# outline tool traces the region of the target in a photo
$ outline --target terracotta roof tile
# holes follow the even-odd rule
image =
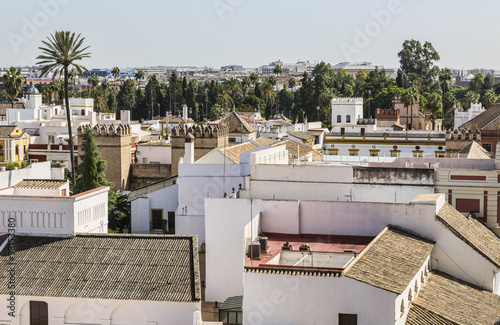
[[[57,189],[64,185],[69,181],[65,180],[59,180],[47,179],[49,180],[38,179],[34,180],[24,179],[24,180],[18,183],[14,186],[14,188],[25,189]]]
[[[436,217],[438,221],[445,225],[454,234],[491,262],[498,267],[500,267],[500,239],[478,219],[474,217],[466,217],[450,205],[445,203],[438,212]]]
[[[72,238],[32,237],[16,236],[16,294],[28,296],[45,296],[114,299],[119,299],[192,302],[200,300],[200,284],[196,236],[84,234],[79,234]],[[8,294],[8,274],[4,272],[0,276],[0,294]],[[5,249],[0,255],[0,268],[8,270],[9,257]]]
[[[252,133],[256,132],[256,129],[251,126],[250,124],[240,117],[237,113],[233,111],[227,117],[223,119],[222,123],[223,123],[227,124],[230,133]]]
[[[388,226],[378,235],[344,271],[345,276],[384,290],[400,294],[405,290],[415,275],[422,266],[434,247],[434,243],[428,240],[413,234],[406,230],[392,226]]]
[[[406,322],[407,325],[426,325],[431,324],[442,325],[456,325],[475,324],[479,325],[486,324],[491,325],[500,320],[500,296],[473,286],[467,283],[440,272],[432,272],[428,281],[418,294],[417,298],[411,305]]]
[[[224,154],[235,163],[238,164],[240,163],[240,154],[253,149],[257,148],[258,146],[251,142],[245,142],[243,143],[237,144],[230,147],[225,148],[221,149],[222,153]]]
[[[484,112],[467,122],[460,127],[462,128],[474,131],[477,129],[481,130],[488,126],[492,122],[500,117],[500,103],[489,108]]]

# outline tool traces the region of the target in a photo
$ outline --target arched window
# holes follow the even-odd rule
[[[4,155],[4,151],[3,146],[0,145],[0,157],[3,157]]]
[[[15,154],[18,155],[19,155],[19,147],[17,144],[15,147]]]
[[[418,282],[416,279],[414,287],[415,296],[417,294],[418,290]]]
[[[341,115],[337,115],[337,123],[341,123]]]
[[[424,273],[422,270],[421,275],[421,284],[423,284],[425,280],[424,277]]]
[[[413,296],[412,298],[412,291],[410,287],[408,294],[408,306],[412,300]]]
[[[400,312],[400,316],[401,318],[404,314],[405,310],[405,304],[404,299],[401,300]]]
[[[351,121],[351,117],[352,116],[348,115],[346,117],[346,123],[350,123]]]

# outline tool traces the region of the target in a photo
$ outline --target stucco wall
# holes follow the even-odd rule
[[[152,324],[165,325],[192,324],[193,314],[197,309],[201,309],[201,303],[144,301],[70,298],[54,297],[42,297],[16,296],[16,309],[15,313],[16,317],[11,317],[6,313],[10,312],[4,303],[0,308],[0,322],[5,322],[14,325],[30,325],[30,320],[29,301],[45,301],[48,305],[49,324],[53,325],[74,324],[98,324],[121,325],[148,325]],[[3,301],[7,301],[8,296],[2,295],[1,297]]]
[[[243,304],[245,325],[297,325],[308,324],[323,325],[338,324],[338,313],[358,314],[358,324],[394,324],[394,307],[396,294],[381,290],[343,276],[339,278],[327,277],[249,273],[244,273],[244,299]]]
[[[8,171],[0,171],[0,188],[4,188],[6,187],[13,186],[24,179],[51,179],[51,162],[42,162],[40,163],[34,163],[26,168]]]

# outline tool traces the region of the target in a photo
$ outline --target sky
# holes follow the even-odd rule
[[[400,66],[397,54],[405,40],[412,39],[431,42],[441,57],[438,66],[454,68],[490,68],[499,70],[500,43],[497,39],[500,28],[500,20],[495,17],[500,11],[500,0],[349,0],[164,0],[160,1],[144,0],[19,0],[13,1],[1,0],[0,5],[0,67],[35,65],[40,51],[41,41],[57,30],[69,30],[85,36],[85,44],[90,45],[91,58],[81,62],[88,68],[132,67],[165,65],[170,66],[193,65],[219,68],[223,65],[236,64],[249,68],[267,64],[278,59],[286,63],[301,61],[338,63],[367,61],[393,68]]]

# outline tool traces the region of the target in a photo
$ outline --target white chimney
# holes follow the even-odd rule
[[[183,109],[183,116],[182,116],[186,121],[188,118],[188,109],[187,105],[184,104],[182,107]]]
[[[21,119],[20,118],[20,112],[16,112],[15,115],[16,122],[19,123]]]
[[[52,108],[47,108],[46,113],[46,118],[47,120],[51,120],[52,118]]]
[[[92,128],[97,124],[97,113],[92,111],[91,112],[90,111],[88,115],[89,117],[89,123]]]
[[[495,163],[495,170],[499,170],[500,168],[500,141],[496,146]]]
[[[193,164],[194,162],[194,143],[195,137],[190,133],[188,133],[185,138],[185,148],[184,163],[189,164]]]
[[[125,124],[130,124],[131,121],[130,112],[129,110],[121,110],[120,113],[120,119],[122,124],[127,125]]]

